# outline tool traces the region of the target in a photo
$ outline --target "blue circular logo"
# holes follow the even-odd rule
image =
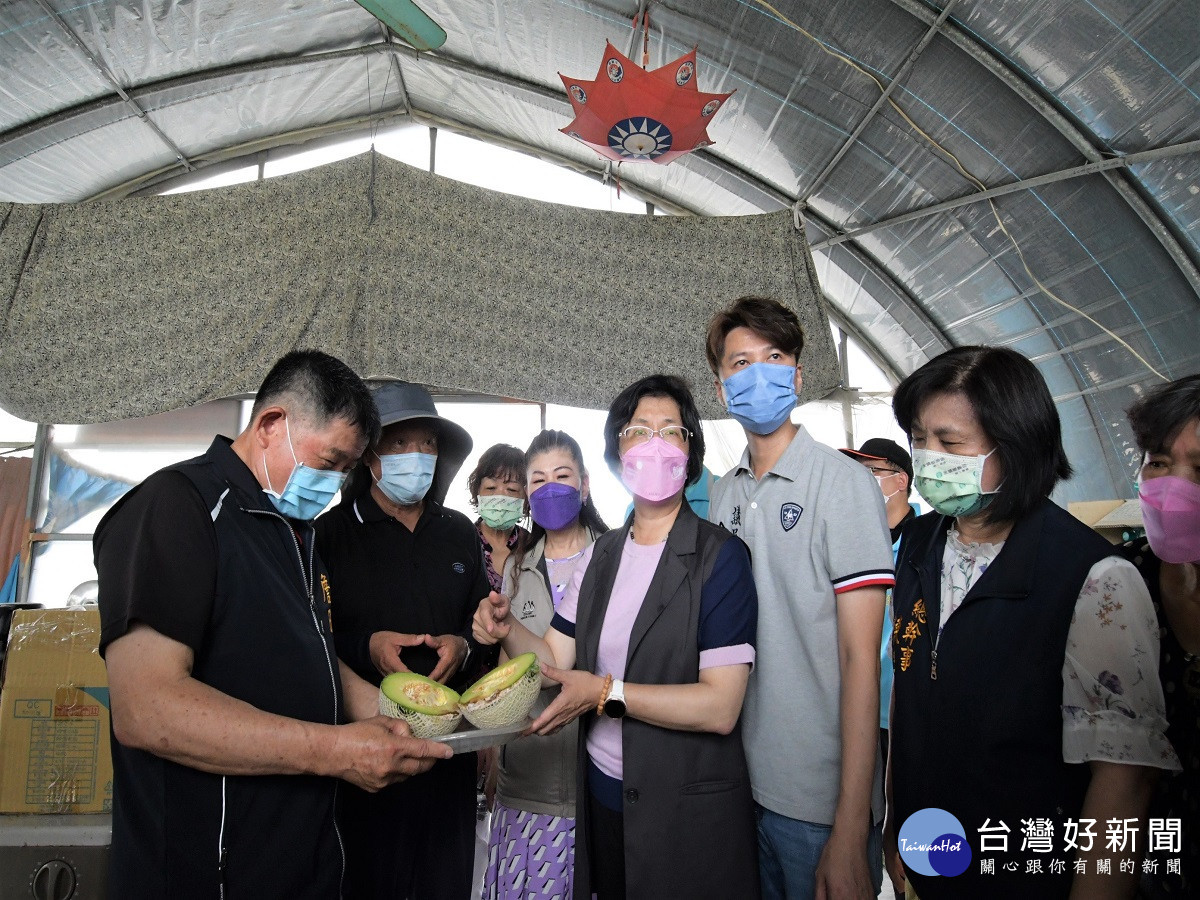
[[[670,150],[672,145],[672,135],[666,125],[651,118],[639,116],[618,121],[608,132],[608,146],[624,158],[633,159],[653,159]]]
[[[968,868],[972,860],[972,851],[961,824],[955,816],[939,808],[925,808],[914,813],[905,820],[898,833],[898,845],[900,854],[905,864],[915,872],[928,876],[954,876],[960,874]]]

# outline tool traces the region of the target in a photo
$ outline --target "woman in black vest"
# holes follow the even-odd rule
[[[581,720],[574,897],[718,900],[759,897],[755,823],[738,719],[754,655],[757,603],[748,551],[739,539],[697,517],[683,500],[684,486],[700,477],[704,445],[698,413],[687,387],[676,377],[657,375],[636,382],[614,399],[605,425],[606,459],[634,496],[634,512],[624,527],[601,535],[578,566],[544,641],[531,633],[510,613],[508,598],[494,594],[475,613],[475,636],[481,642],[501,641],[508,655],[536,650],[545,676],[564,685],[558,697],[534,722],[530,730],[546,735],[577,719]]]
[[[894,394],[895,419],[912,440],[915,486],[934,511],[911,522],[902,537],[894,596],[894,669],[887,836],[889,872],[898,888],[907,880],[921,900],[944,898],[1131,897],[1146,839],[1145,812],[1158,770],[1179,766],[1164,733],[1163,697],[1156,675],[1158,638],[1151,601],[1136,570],[1108,543],[1048,499],[1053,487],[1072,473],[1062,445],[1060,420],[1046,383],[1032,362],[1005,348],[959,347],[935,358],[904,380]]]
[[[1159,671],[1167,705],[1168,735],[1184,770],[1161,780],[1150,808],[1150,819],[1162,819],[1165,835],[1150,848],[1148,871],[1143,872],[1143,893],[1148,899],[1193,897],[1200,888],[1200,373],[1171,382],[1147,393],[1129,409],[1130,423],[1142,458],[1139,473],[1139,497],[1147,537],[1126,544],[1123,551],[1145,578],[1157,613],[1161,639]]]

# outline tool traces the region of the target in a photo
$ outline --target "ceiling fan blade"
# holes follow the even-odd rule
[[[411,0],[356,0],[357,3],[378,19],[405,41],[419,51],[434,50],[443,45],[447,39],[447,33]]]

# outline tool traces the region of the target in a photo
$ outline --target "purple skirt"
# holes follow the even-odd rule
[[[575,819],[544,815],[508,808],[497,801],[493,812],[488,848],[488,861],[481,900],[570,900],[572,893],[575,833]]]

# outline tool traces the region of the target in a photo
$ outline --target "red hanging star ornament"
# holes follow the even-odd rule
[[[698,90],[696,74],[696,49],[657,69],[648,71],[621,54],[610,42],[606,42],[606,50],[595,81],[585,81],[561,76],[576,118],[560,131],[588,145],[602,156],[615,161],[651,161],[665,165],[682,155],[713,143],[706,130],[709,121],[732,93],[703,93]]]

